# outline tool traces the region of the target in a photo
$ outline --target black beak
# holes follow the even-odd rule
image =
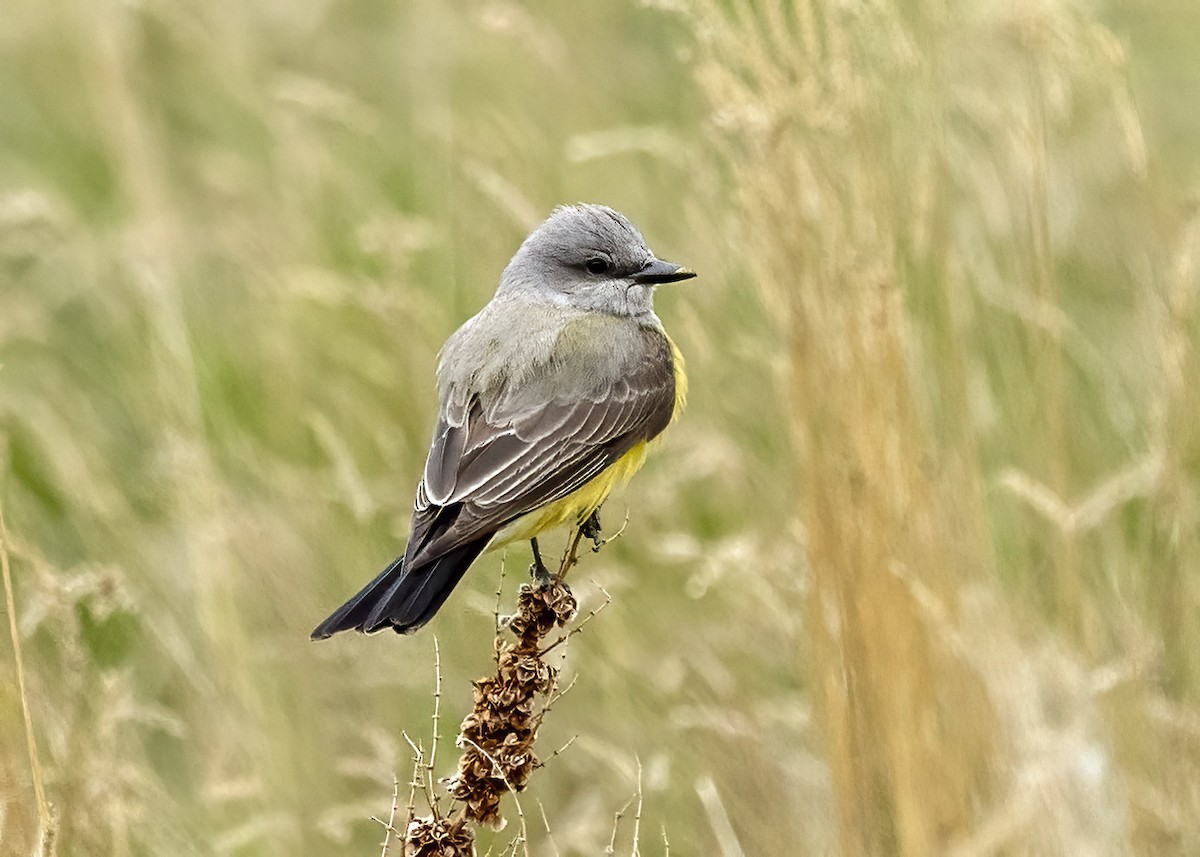
[[[676,282],[692,278],[696,276],[695,272],[687,268],[670,262],[654,259],[646,264],[640,271],[632,276],[633,281],[642,284],[651,284],[655,285]]]

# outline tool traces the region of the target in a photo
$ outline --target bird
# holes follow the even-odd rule
[[[686,401],[687,379],[682,355],[653,309],[656,288],[697,276],[691,269],[657,258],[631,220],[606,205],[582,204],[559,206],[524,241],[503,271],[492,299],[448,338],[440,353],[437,372],[439,409],[431,445],[415,495],[410,536],[403,554],[312,631],[312,640],[324,639],[343,631],[412,633],[429,622],[481,552],[528,539],[533,552],[533,572],[543,582],[549,579],[537,542],[539,533],[569,524],[577,535],[599,538],[598,510],[613,489],[626,483],[644,463],[648,446],[678,417]]]

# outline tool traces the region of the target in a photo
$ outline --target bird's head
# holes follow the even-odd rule
[[[560,304],[618,315],[638,316],[651,313],[653,293],[657,286],[694,277],[694,272],[676,264],[657,259],[636,227],[625,217],[606,206],[590,204],[561,206],[527,238],[503,272],[500,291],[523,292]]]

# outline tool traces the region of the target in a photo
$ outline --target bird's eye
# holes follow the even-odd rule
[[[585,263],[585,269],[590,273],[594,275],[601,275],[607,273],[610,268],[610,264],[606,259],[599,257],[594,257],[589,259]]]

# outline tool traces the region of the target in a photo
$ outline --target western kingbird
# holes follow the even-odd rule
[[[413,632],[430,620],[483,549],[530,539],[539,576],[546,576],[535,537],[544,530],[568,523],[587,532],[608,493],[642,467],[648,444],[676,418],[687,394],[683,360],[652,308],[656,286],[696,276],[690,269],[657,259],[631,221],[606,206],[580,205],[559,207],[524,242],[505,269],[493,299],[450,337],[442,349],[437,374],[441,409],[417,494],[407,550],[311,633],[318,640],[344,630]]]

